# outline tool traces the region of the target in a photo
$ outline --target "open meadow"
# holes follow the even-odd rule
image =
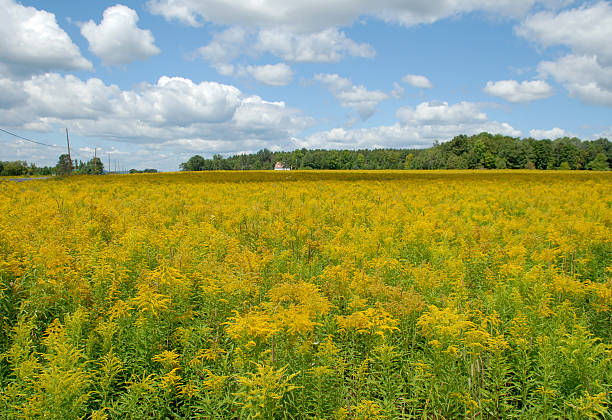
[[[255,418],[611,418],[612,410],[612,174],[586,171],[337,171],[266,171],[85,176],[24,182],[0,181],[0,418]]]

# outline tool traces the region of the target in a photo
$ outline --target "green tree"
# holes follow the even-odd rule
[[[356,160],[356,169],[364,169],[366,164],[364,155],[362,154],[364,153],[359,153]]]
[[[505,169],[507,168],[507,164],[506,159],[505,159],[502,157],[498,157],[495,161],[495,168],[498,169]]]
[[[9,162],[4,162],[3,174],[7,176],[19,176],[28,175],[29,171],[26,161],[11,161]]]
[[[459,156],[455,154],[451,154],[448,158],[446,164],[446,168],[449,169],[467,169],[468,167],[468,163],[467,159],[462,156]]]
[[[99,157],[95,157],[86,163],[82,165],[79,169],[80,173],[85,174],[97,174],[95,175],[103,174],[103,164]]]
[[[548,169],[552,167],[553,160],[553,156],[552,143],[550,140],[540,140],[535,142],[533,146],[533,162],[536,168],[541,170]]]
[[[58,162],[56,166],[56,172],[58,176],[62,176],[69,175],[71,172],[72,167],[72,163],[68,155],[69,154],[63,154],[59,156]]]
[[[578,150],[579,140],[577,139],[562,138],[554,142],[553,145],[555,152],[557,162],[556,162],[559,167],[563,162],[567,162],[571,169],[578,169]]]
[[[468,152],[469,144],[467,136],[462,134],[455,137],[449,142],[449,147],[451,152],[459,156],[463,154]]]
[[[414,154],[412,153],[408,153],[406,156],[404,164],[404,169],[409,170],[407,169],[411,169],[413,160],[414,160]],[[360,156],[362,156],[361,153]]]
[[[490,169],[494,168],[496,164],[496,160],[494,155],[489,151],[486,151],[483,156],[481,162],[484,167],[488,169]]]
[[[183,171],[200,171],[204,170],[205,160],[202,156],[198,155],[194,155],[196,156],[191,157],[187,162],[181,163],[180,168]]]
[[[593,161],[591,161],[588,165],[588,169],[598,171],[607,171],[610,169],[609,166],[606,156],[604,153],[598,153]]]
[[[485,167],[484,162],[484,158],[487,148],[482,139],[477,138],[471,142],[470,147],[469,153],[467,155],[468,164],[470,169],[475,169]]]

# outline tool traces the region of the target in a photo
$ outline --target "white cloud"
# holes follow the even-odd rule
[[[274,137],[276,138],[282,137],[290,133],[292,137],[312,123],[311,119],[305,118],[293,109],[287,107],[284,102],[271,102],[263,100],[257,96],[252,96],[243,99],[236,111],[232,123],[240,130],[247,135],[247,138],[252,138],[254,134],[262,134],[265,136],[275,131],[279,134]]]
[[[421,75],[407,74],[402,79],[402,81],[411,85],[415,87],[424,89],[433,88],[433,85],[427,77]]]
[[[293,73],[290,67],[284,63],[279,63],[274,65],[252,66],[248,66],[246,70],[250,74],[260,83],[272,86],[283,86],[287,85],[292,81]]]
[[[144,60],[159,53],[159,48],[154,45],[155,40],[150,30],[139,29],[137,25],[139,18],[135,11],[124,5],[119,4],[108,8],[104,11],[102,22],[98,25],[92,20],[81,25],[81,33],[89,41],[89,49],[100,58],[105,65],[122,65],[138,60]]]
[[[556,127],[555,127],[549,130],[537,129],[532,129],[529,133],[532,138],[539,139],[554,139],[561,138],[567,136],[566,130]]]
[[[337,100],[338,99],[343,107],[348,107],[354,109],[360,116],[362,120],[366,120],[374,114],[379,103],[389,98],[389,94],[378,90],[370,91],[362,85],[353,85],[351,81],[336,74],[317,74],[314,79],[319,81],[327,87]]]
[[[295,34],[283,28],[263,29],[258,34],[255,48],[262,52],[269,52],[287,61],[298,62],[338,62],[347,55],[355,57],[371,58],[375,57],[375,50],[367,43],[358,44],[336,28],[328,28],[318,32],[303,34]]]
[[[396,114],[399,121],[404,124],[411,125],[451,125],[471,123],[481,123],[487,121],[487,117],[485,113],[481,111],[479,104],[468,102],[461,102],[456,104],[450,105],[446,102],[423,102],[415,108],[407,107],[399,108]]]
[[[244,45],[246,44],[249,33],[244,28],[237,26],[233,26],[223,31],[215,33],[210,43],[199,48],[196,53],[200,56],[214,65],[227,64],[243,52]]]
[[[9,109],[24,103],[27,101],[27,97],[25,97],[22,90],[11,80],[3,77],[0,81],[0,92],[3,92],[0,96],[0,109]]]
[[[254,30],[235,25],[214,34],[212,40],[207,44],[197,49],[195,54],[206,60],[221,74],[227,76],[233,75],[243,76],[249,72],[245,69],[231,63],[239,56],[244,55],[254,57],[271,54],[289,62],[337,62],[347,56],[370,58],[375,57],[375,50],[369,45],[364,43],[359,44],[350,39],[342,32],[335,28],[331,28],[318,32],[307,34],[296,34],[285,28],[278,27]]]
[[[607,106],[612,106],[612,66],[602,66],[596,56],[587,56],[567,55],[556,61],[544,61],[539,64],[538,69],[542,74],[551,76],[556,80],[564,85],[569,92],[570,96],[577,97],[586,103]]]
[[[517,34],[544,47],[550,47],[559,45],[568,47],[573,51],[555,61],[542,61],[537,68],[543,76],[551,76],[569,91],[570,96],[577,97],[587,103],[612,107],[612,36],[612,4],[604,1],[563,11],[559,13],[541,12],[529,17],[515,29]]]
[[[419,148],[431,146],[434,141],[446,141],[450,140],[459,133],[464,133],[470,135],[486,131],[511,136],[518,136],[522,133],[506,123],[486,122],[481,124],[469,125],[450,125],[437,126],[433,125],[417,126],[404,125],[397,123],[393,125],[356,129],[335,128],[330,130],[315,133],[302,140],[297,140],[297,147],[316,148],[347,148],[351,149],[366,148]]]
[[[553,93],[552,87],[545,80],[524,81],[520,83],[515,80],[504,80],[495,82],[489,81],[484,89],[484,92],[490,95],[502,98],[510,102],[517,103],[529,102],[550,97]]]
[[[26,7],[11,0],[0,0],[0,71],[22,76],[27,76],[52,70],[90,70],[94,67],[89,61],[82,57],[77,46],[73,43],[67,33],[59,27],[54,14],[31,7]]]
[[[519,17],[525,14],[536,4],[554,5],[565,4],[565,0],[432,0],[401,1],[393,0],[382,0],[375,2],[368,0],[341,0],[337,1],[319,0],[272,0],[233,2],[218,0],[149,0],[148,5],[151,12],[164,16],[167,20],[176,19],[192,26],[200,25],[204,21],[230,25],[238,24],[262,27],[279,26],[289,26],[297,32],[315,32],[331,27],[351,25],[359,16],[375,16],[386,21],[398,23],[408,26],[431,22],[460,14],[478,11],[500,14],[504,16]]]
[[[403,87],[396,82],[394,82],[394,86],[392,91],[390,92],[390,96],[394,98],[399,99],[403,98],[405,95],[405,91],[404,87]]]
[[[521,132],[504,122],[489,121],[485,113],[481,111],[478,104],[466,102],[450,105],[446,102],[425,102],[420,104],[415,108],[406,107],[398,109],[397,116],[399,122],[393,125],[356,129],[337,128],[316,133],[298,141],[299,147],[322,148],[366,148],[401,147],[405,148],[430,146],[434,141],[446,141],[461,133],[470,135],[486,131],[511,136],[520,136]]]
[[[612,126],[610,126],[610,127],[601,132],[596,133],[590,137],[594,139],[603,138],[612,139]]]
[[[7,161],[23,160],[29,162],[36,162],[37,166],[43,166],[56,165],[58,157],[62,152],[62,150],[57,148],[50,148],[34,144],[23,140],[10,138],[8,139],[0,138],[0,144],[2,148],[2,156],[1,160]]]
[[[565,45],[571,48],[575,54],[584,55],[591,55],[596,54],[600,60],[609,64],[612,60],[612,4],[605,1],[592,5],[584,5],[578,8],[563,11],[557,14],[547,11],[530,16],[520,25],[516,29],[516,34],[546,47],[558,45]]]
[[[268,102],[257,96],[247,96],[234,86],[211,82],[196,83],[186,78],[162,76],[156,84],[143,83],[135,90],[122,90],[114,85],[107,85],[97,78],[84,81],[72,75],[46,74],[24,81],[12,81],[11,89],[21,92],[28,100],[15,105],[7,112],[0,113],[0,125],[24,129],[26,124],[37,124],[50,127],[57,125],[71,128],[72,132],[83,136],[105,138],[123,142],[144,144],[165,142],[178,138],[211,138],[234,142],[251,141],[266,147],[275,142],[286,141],[311,124],[312,120],[282,102]]]

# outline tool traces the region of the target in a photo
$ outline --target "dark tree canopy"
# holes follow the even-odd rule
[[[68,155],[69,154],[63,154],[59,156],[57,165],[56,166],[56,171],[57,175],[62,176],[70,174],[72,166],[73,166],[71,160]]]

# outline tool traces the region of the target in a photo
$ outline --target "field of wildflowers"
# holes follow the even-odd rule
[[[214,418],[609,418],[612,414],[612,175],[592,172],[481,171],[285,172],[268,171],[125,175],[55,179],[22,183],[0,182],[0,418]]]

